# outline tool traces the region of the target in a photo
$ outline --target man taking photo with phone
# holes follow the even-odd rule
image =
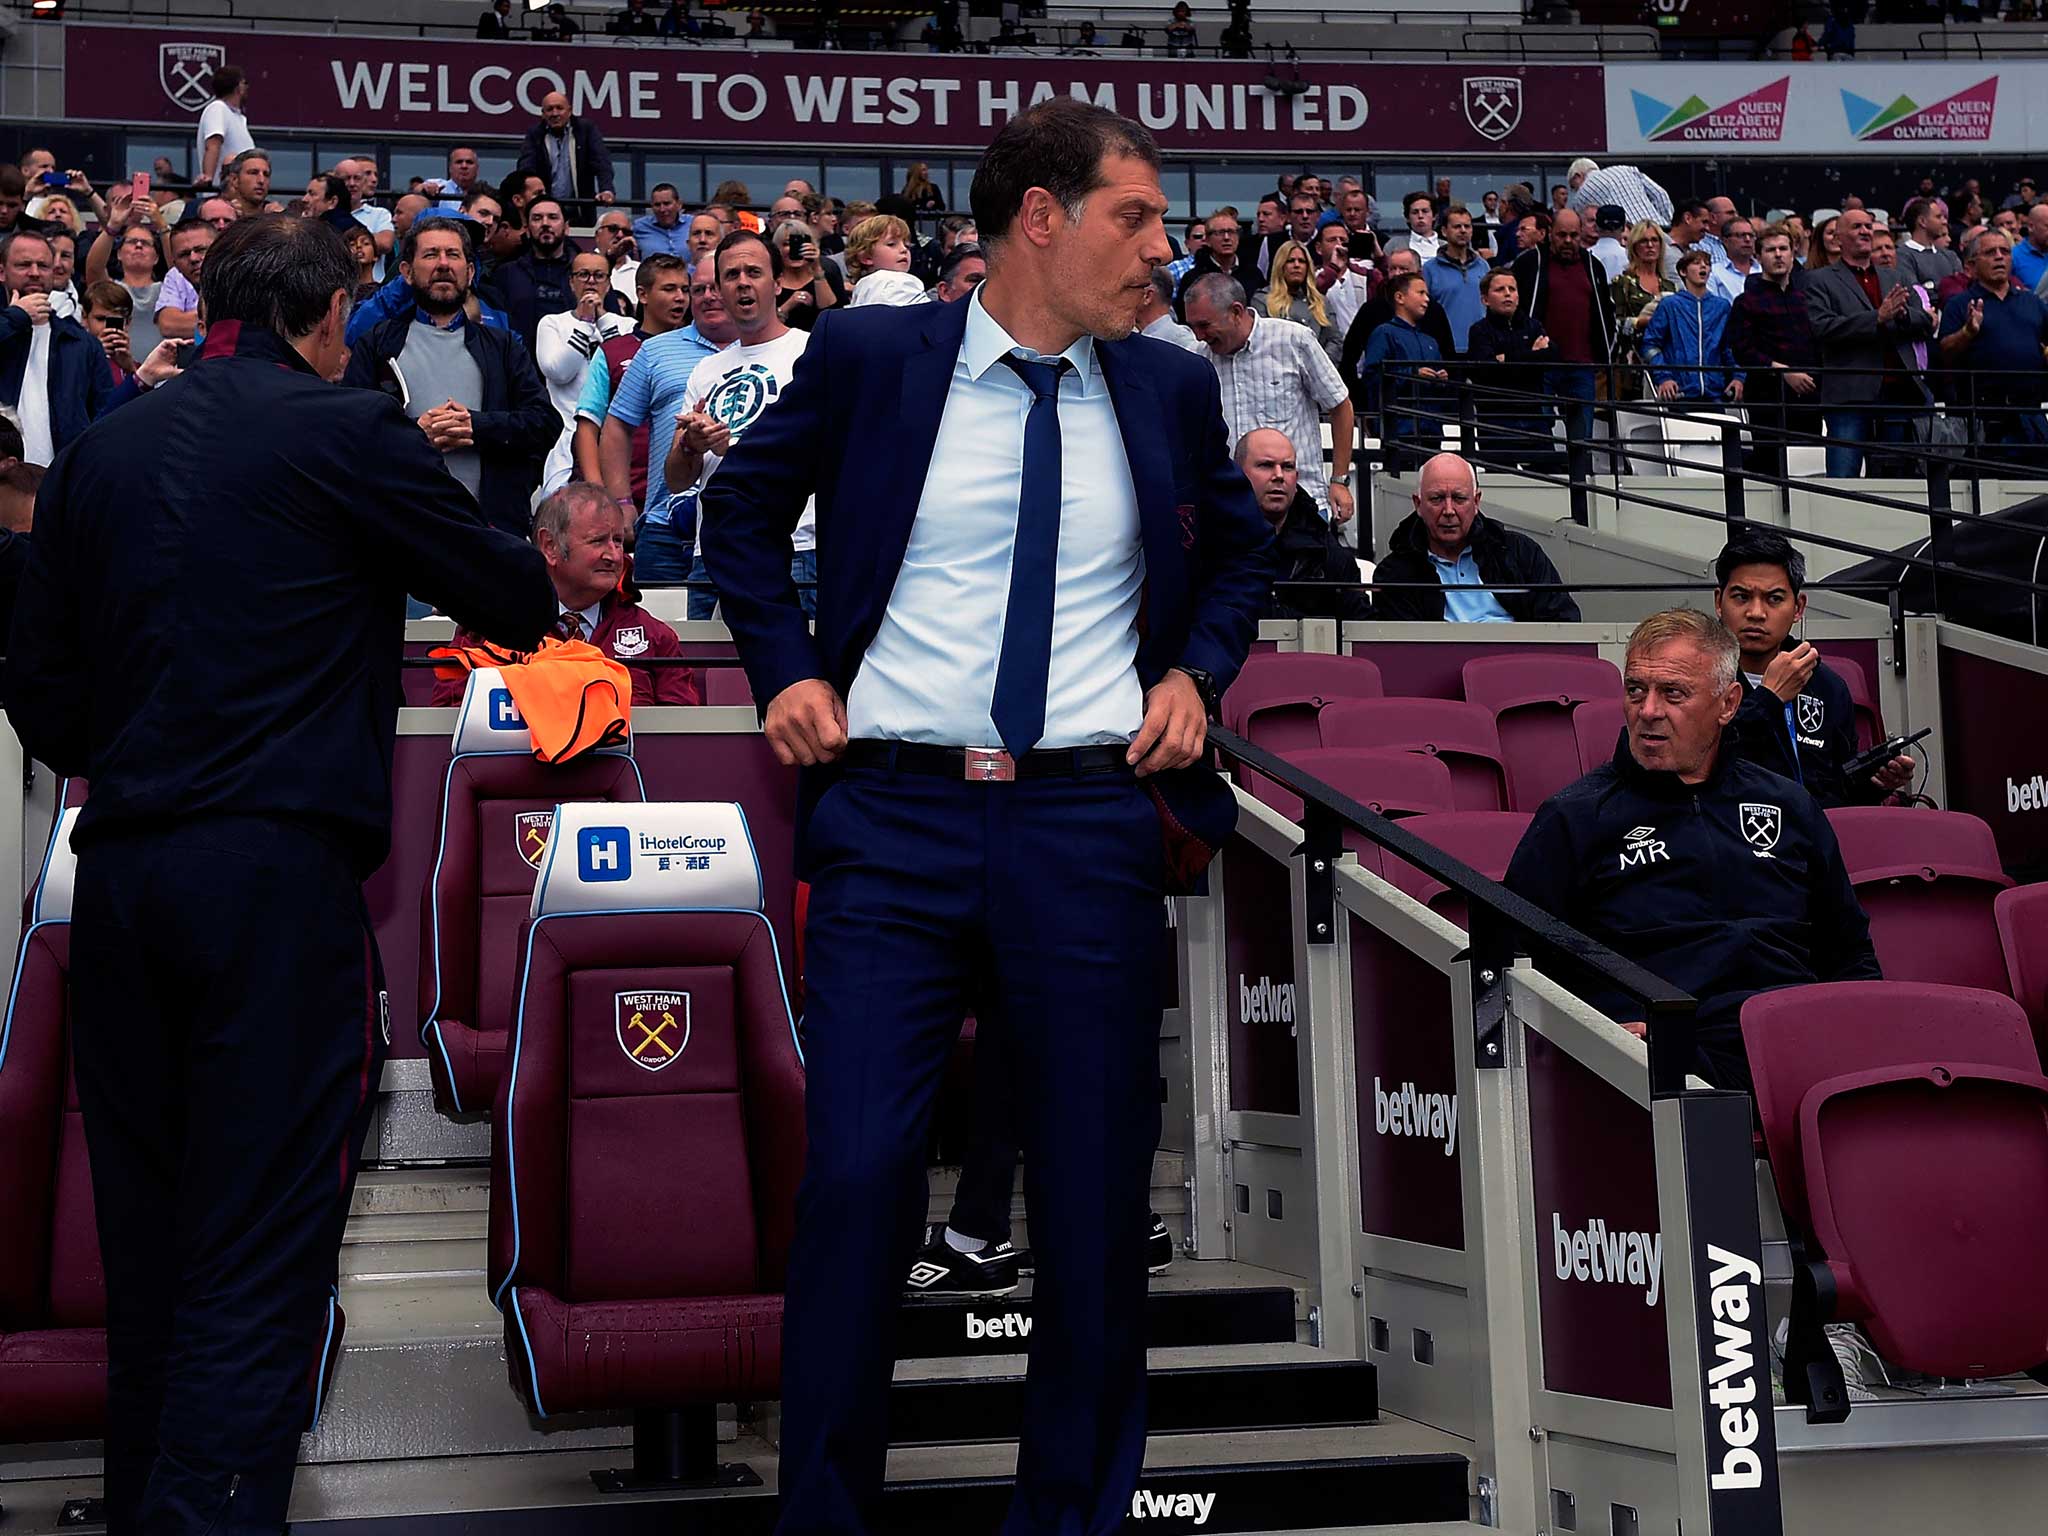
[[[1804,558],[1781,533],[1754,528],[1727,542],[1716,561],[1716,604],[1722,624],[1735,637],[1740,651],[1744,696],[1735,721],[1741,753],[1759,765],[1802,784],[1824,808],[1855,804],[1892,803],[1911,783],[1916,762],[1909,754],[1891,758],[1868,777],[1852,783],[1843,768],[1858,752],[1854,703],[1848,686],[1811,645],[1793,635],[1806,610]]]

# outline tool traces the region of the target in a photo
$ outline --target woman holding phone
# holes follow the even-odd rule
[[[778,279],[778,312],[785,325],[808,332],[812,329],[818,314],[846,301],[846,288],[835,267],[822,259],[818,234],[809,224],[799,220],[789,220],[777,230],[774,237],[782,257],[782,269]]]

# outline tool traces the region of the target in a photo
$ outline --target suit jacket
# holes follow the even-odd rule
[[[604,137],[592,122],[573,115],[569,123],[575,158],[575,197],[591,201],[600,192],[614,192],[615,186],[613,166]],[[551,164],[546,144],[549,131],[545,122],[536,122],[526,133],[515,170],[537,174],[552,187]]]
[[[913,318],[888,307],[834,309],[821,315],[787,389],[747,432],[703,492],[700,545],[758,701],[764,705],[793,683],[821,677],[846,697],[885,612],[909,540],[966,326],[966,304],[926,306]],[[1204,359],[1167,343],[1137,336],[1097,344],[1136,490],[1145,565],[1136,671],[1147,689],[1176,664],[1209,673],[1220,693],[1242,666],[1274,574],[1273,535],[1226,443],[1217,375]],[[790,575],[790,537],[808,496],[817,496],[816,634],[807,624]]]
[[[1933,338],[1934,318],[1915,301],[1891,321],[1880,325],[1876,310],[1851,269],[1839,263],[1809,273],[1805,291],[1808,313],[1821,356],[1820,399],[1823,405],[1861,406],[1877,400],[1882,382],[1880,370],[1896,367],[1918,383],[1919,367],[1912,352],[1913,344]],[[1881,296],[1887,294],[1902,280],[1896,269],[1875,269]],[[1846,374],[1826,371],[1845,368],[1870,371]]]

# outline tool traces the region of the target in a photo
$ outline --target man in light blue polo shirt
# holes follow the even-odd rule
[[[639,525],[639,540],[650,555],[659,550],[661,570],[688,569],[695,528],[695,487],[683,487],[674,493],[665,481],[665,463],[678,414],[694,404],[686,399],[686,386],[698,363],[720,350],[736,333],[722,303],[716,283],[714,258],[708,253],[692,267],[690,285],[692,321],[686,327],[650,338],[636,353],[607,402],[599,442],[599,461],[606,489],[634,518],[641,510],[632,506],[632,437],[640,425],[650,425],[645,514]]]
[[[1373,618],[1384,621],[1519,622],[1578,622],[1581,612],[1543,549],[1532,538],[1482,515],[1477,475],[1467,460],[1446,451],[1424,463],[1413,495],[1414,511],[1391,533],[1386,557],[1376,567]]]

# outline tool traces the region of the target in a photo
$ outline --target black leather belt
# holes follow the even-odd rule
[[[1019,779],[1095,776],[1130,772],[1125,745],[1100,745],[1027,751],[1020,759],[1001,749],[962,748],[857,738],[849,743],[842,761],[850,767],[875,768],[977,782],[1007,782]]]

